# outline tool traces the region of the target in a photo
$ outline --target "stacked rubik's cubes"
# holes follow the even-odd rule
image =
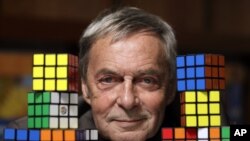
[[[28,93],[28,129],[16,129],[6,128],[4,131],[4,140],[17,140],[48,141],[57,141],[92,140],[98,140],[98,135],[97,130],[75,130],[78,126],[78,77],[78,57],[70,54],[45,54],[42,53],[38,54],[33,54],[33,91]]]
[[[77,93],[78,89],[78,85],[77,81],[78,77],[78,61],[77,57],[69,54],[34,54],[33,61],[33,92],[28,93],[28,128],[61,128],[65,129],[70,128],[77,128],[78,122],[78,105],[78,95]]]
[[[180,94],[181,114],[181,127],[169,128],[162,128],[162,140],[209,140],[213,141],[217,140],[221,140],[225,141],[230,139],[230,127],[221,127],[221,106],[220,108],[221,91],[225,89],[225,65],[224,56],[215,54],[197,54],[193,55],[189,55],[177,56],[176,61],[177,59],[177,90]]]

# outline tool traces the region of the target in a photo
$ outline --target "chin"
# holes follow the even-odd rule
[[[147,136],[148,134],[144,132],[138,132],[134,131],[132,132],[121,133],[117,133],[111,134],[113,135],[109,138],[113,141],[144,141],[149,137]]]

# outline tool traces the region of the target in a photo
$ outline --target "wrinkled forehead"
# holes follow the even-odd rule
[[[125,58],[125,60],[130,62],[135,63],[135,61],[132,59],[137,59],[138,63],[137,61],[136,63],[140,64],[140,62],[140,61],[148,59],[155,60],[155,62],[161,69],[165,69],[166,61],[165,57],[164,44],[155,34],[146,32],[142,32],[138,33],[134,33],[119,39],[120,40],[114,40],[119,38],[115,38],[114,39],[114,34],[98,39],[92,46],[90,51],[89,62],[90,60],[89,64],[93,62],[93,60],[98,60],[98,62],[102,62],[104,58],[108,59],[112,58],[118,62],[120,62],[121,59]]]
[[[164,39],[157,33],[148,28],[140,28],[142,29],[126,30],[114,31],[110,30],[112,31],[108,31],[98,34],[100,35],[97,35],[93,42],[93,44],[99,40],[105,38],[109,37],[107,38],[111,39],[110,42],[110,44],[112,44],[121,40],[124,40],[133,36],[137,35],[141,35],[144,36],[142,35],[152,36],[156,38],[163,43],[164,43]]]
[[[120,42],[127,43],[125,42],[132,39],[132,42],[137,42],[137,39],[143,37],[149,37],[154,38],[155,42],[154,42],[155,44],[154,45],[148,46],[146,44],[149,43],[144,40],[144,42],[140,42],[139,46],[144,46],[142,45],[149,47],[150,48],[148,49],[160,50],[161,54],[159,54],[158,58],[162,59],[162,55],[165,56],[165,43],[156,33],[144,30],[140,30],[136,32],[127,33],[115,32],[108,33],[102,36],[96,38],[92,45],[91,46],[91,51],[93,47],[95,47],[98,42],[102,41],[102,43],[105,43],[106,47],[102,49],[104,49],[111,46],[115,44],[117,44],[117,42]],[[127,49],[125,45],[125,48],[127,51],[128,47]],[[137,51],[141,51],[143,50],[139,50]],[[133,47],[136,48],[137,46]],[[156,42],[158,44],[156,45]]]

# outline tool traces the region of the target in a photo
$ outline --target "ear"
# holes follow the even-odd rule
[[[81,86],[82,90],[83,98],[85,101],[86,102],[90,105],[91,105],[91,100],[90,95],[87,84],[83,79],[81,82]]]

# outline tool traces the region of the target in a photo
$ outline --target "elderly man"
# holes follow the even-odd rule
[[[106,11],[99,16],[87,27],[80,40],[80,68],[82,87],[83,99],[91,106],[91,110],[84,114],[80,119],[80,128],[94,128],[98,129],[101,138],[117,141],[141,141],[149,139],[156,140],[156,132],[158,131],[163,120],[166,106],[170,104],[173,99],[175,91],[175,59],[176,55],[175,48],[176,41],[172,29],[168,24],[158,17],[145,12],[136,8],[127,7],[114,11]]]
[[[103,13],[99,16],[87,27],[80,40],[80,55],[79,53],[82,91],[84,101],[90,105],[91,109],[82,115],[80,115],[79,124],[79,129],[98,129],[99,133],[99,140],[128,141],[161,140],[159,131],[165,117],[165,109],[173,100],[176,88],[175,61],[176,56],[175,47],[176,41],[172,29],[168,24],[158,17],[145,12],[136,8],[126,7],[114,11],[108,10]],[[14,121],[8,127],[27,128],[27,117]]]

